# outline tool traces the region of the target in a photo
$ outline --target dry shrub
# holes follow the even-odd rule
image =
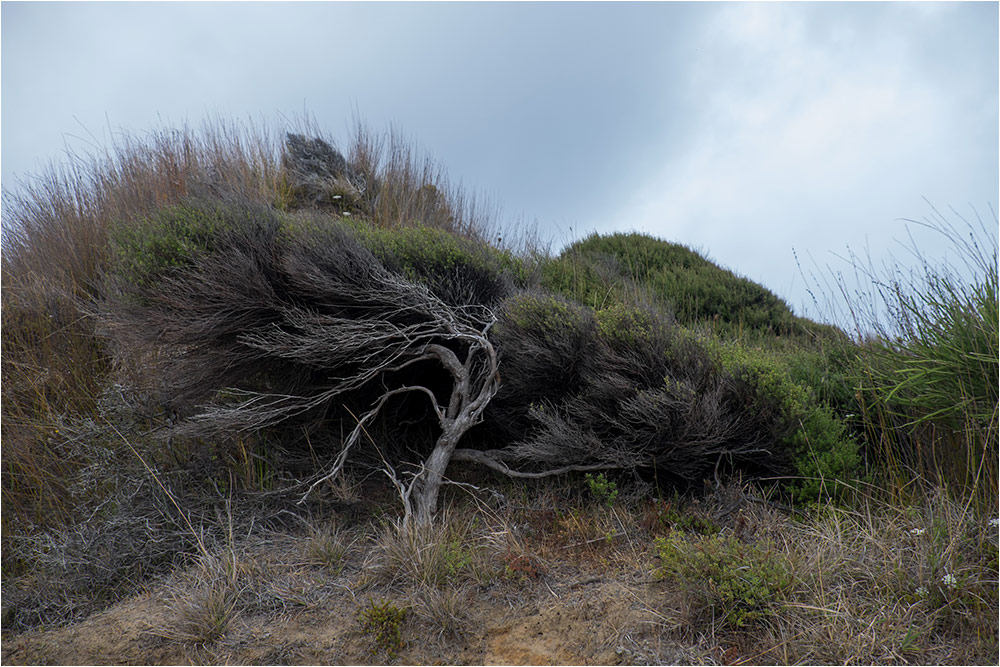
[[[785,407],[785,397],[738,366],[723,363],[707,342],[675,324],[665,313],[645,307],[615,307],[594,313],[556,297],[528,293],[509,299],[501,313],[496,335],[503,362],[503,384],[487,415],[502,440],[513,443],[490,454],[520,471],[538,475],[559,472],[606,470],[638,471],[665,488],[685,487],[736,469],[758,474],[784,474],[790,470],[792,454],[786,440],[796,427],[793,413]]]

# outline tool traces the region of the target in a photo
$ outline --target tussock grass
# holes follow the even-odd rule
[[[472,521],[463,521],[454,515],[448,515],[426,526],[410,527],[398,520],[387,521],[375,538],[376,547],[367,566],[377,581],[393,584],[408,584],[420,587],[439,588],[455,586],[489,576],[479,535],[481,528]]]
[[[996,214],[990,227],[977,213],[973,221],[952,210],[949,217],[932,207],[930,216],[921,221],[908,221],[934,232],[953,259],[934,261],[915,246],[906,248],[917,265],[911,271],[894,262],[881,267],[852,253],[848,258],[863,285],[852,290],[842,278],[834,281],[827,300],[838,304],[854,334],[856,345],[851,346],[848,379],[856,391],[853,410],[876,463],[876,473],[904,498],[909,492],[946,487],[955,497],[968,499],[983,516],[996,516],[998,493],[998,407],[1000,400],[1000,318],[998,296]]]

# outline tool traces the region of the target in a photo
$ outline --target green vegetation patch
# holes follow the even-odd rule
[[[111,238],[114,273],[136,286],[151,287],[170,272],[191,265],[197,257],[211,251],[218,234],[227,227],[228,211],[222,202],[172,205],[159,210],[150,216],[136,221],[117,223],[112,230]]]
[[[407,608],[400,608],[387,599],[377,603],[373,600],[369,600],[368,604],[358,613],[358,619],[364,632],[373,639],[372,655],[376,655],[380,650],[385,652],[389,659],[394,659],[399,651],[405,647],[405,643],[402,637],[402,626],[407,616]]]
[[[504,303],[504,317],[499,326],[512,324],[520,329],[529,330],[545,339],[560,339],[564,336],[576,334],[579,330],[593,330],[591,315],[589,311],[555,296],[535,293],[523,293]]]
[[[652,312],[620,303],[617,303],[595,312],[597,327],[602,339],[612,344],[628,346],[633,346],[650,343],[657,328],[663,325]]]
[[[787,305],[767,289],[756,283],[720,267],[688,247],[635,233],[618,233],[605,236],[595,234],[573,244],[543,268],[543,286],[597,309],[631,298],[649,296],[672,309],[679,321],[686,324],[705,322],[727,325],[731,328],[764,329],[776,332],[792,330],[795,319]]]
[[[709,342],[717,359],[728,372],[747,381],[755,390],[757,404],[746,405],[746,409],[752,412],[777,407],[789,426],[789,432],[782,439],[782,443],[791,453],[796,474],[802,478],[788,485],[794,499],[803,501],[816,500],[822,494],[836,496],[844,491],[840,482],[849,482],[857,478],[861,471],[861,458],[858,445],[844,424],[829,407],[820,402],[809,388],[795,382],[781,359],[764,351],[745,347],[736,343],[722,343],[715,339]]]
[[[409,280],[423,283],[448,303],[459,305],[481,304],[490,305],[497,303],[511,292],[515,286],[524,287],[529,282],[530,272],[525,262],[511,252],[494,248],[485,243],[461,236],[443,229],[419,224],[394,227],[380,227],[356,222],[353,227],[361,242],[390,269],[398,272]]]
[[[680,586],[690,601],[696,616],[707,614],[733,628],[743,628],[759,622],[779,611],[781,603],[789,593],[794,582],[791,565],[784,553],[756,544],[747,544],[732,536],[700,536],[675,532],[667,537],[654,540],[661,565],[656,571],[656,577],[674,581]]]

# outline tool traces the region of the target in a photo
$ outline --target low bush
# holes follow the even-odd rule
[[[703,622],[709,619],[731,629],[748,627],[766,620],[780,612],[782,602],[789,594],[794,581],[790,564],[783,553],[766,545],[745,543],[732,536],[696,536],[674,533],[665,538],[657,538],[655,542],[660,564],[656,572],[657,577],[669,579],[681,587],[690,605],[693,622]]]
[[[395,658],[398,652],[404,648],[406,644],[402,637],[402,626],[407,617],[407,609],[398,607],[388,599],[377,603],[373,600],[369,600],[368,604],[358,613],[358,619],[364,632],[372,638],[372,655],[376,655],[382,650],[390,660]]]
[[[722,366],[754,388],[755,399],[745,407],[751,411],[759,409],[776,410],[781,414],[785,430],[780,436],[780,443],[791,454],[794,472],[801,479],[793,480],[789,486],[792,496],[801,501],[815,500],[825,495],[839,496],[848,489],[842,483],[855,481],[862,472],[862,459],[856,442],[844,424],[827,405],[822,404],[808,388],[794,382],[781,360],[758,350],[748,349],[736,344],[717,344],[712,346]]]
[[[791,425],[780,398],[766,392],[756,376],[731,370],[720,364],[704,341],[654,310],[615,306],[595,314],[552,297],[522,296],[510,303],[496,332],[504,362],[503,371],[507,394],[502,387],[489,414],[505,416],[502,428],[516,442],[503,450],[507,461],[537,470],[574,466],[581,470],[601,468],[648,474],[666,487],[691,485],[713,475],[736,469],[769,474],[787,474],[791,455],[784,446]]]

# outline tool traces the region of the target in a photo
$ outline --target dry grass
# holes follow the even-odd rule
[[[253,661],[255,636],[268,636],[272,652],[300,655],[296,660],[316,663],[318,654],[296,652],[309,633],[340,623],[338,651],[321,660],[362,662],[386,660],[386,653],[371,654],[371,641],[357,619],[369,600],[407,611],[397,658],[401,662],[497,660],[503,654],[516,661],[588,655],[634,663],[704,663],[991,664],[997,659],[997,527],[980,521],[940,492],[906,508],[879,499],[873,491],[851,508],[830,506],[791,516],[750,485],[725,485],[698,496],[668,499],[622,498],[609,505],[580,493],[569,493],[567,484],[549,482],[488,499],[453,496],[447,499],[442,521],[422,532],[402,531],[386,518],[331,516],[290,533],[233,530],[221,525],[225,538],[190,565],[169,576],[158,595],[167,609],[159,625],[145,632],[201,652],[199,660]],[[752,622],[737,626],[718,614],[706,616],[697,573],[687,587],[655,575],[663,566],[653,542],[667,536],[693,546],[712,540],[767,548],[786,565],[792,584]],[[565,653],[568,646],[560,637],[573,637],[591,653]],[[750,560],[736,576],[746,576],[760,564]],[[299,639],[281,644],[286,633]]]
[[[488,556],[483,547],[485,532],[475,518],[460,517],[455,513],[443,511],[441,517],[430,525],[409,527],[399,520],[389,520],[379,529],[374,538],[375,546],[366,567],[375,581],[389,585],[400,585],[431,589],[458,586],[492,577],[496,568],[489,563]]]
[[[67,489],[84,460],[66,456],[59,435],[60,419],[94,415],[96,398],[105,390],[110,364],[104,341],[97,338],[85,304],[100,293],[102,273],[109,257],[108,228],[115,221],[141,218],[155,208],[174,202],[200,187],[227,187],[263,198],[274,192],[280,179],[279,166],[280,143],[260,128],[216,121],[199,132],[160,130],[141,138],[120,136],[104,155],[70,155],[68,162],[4,192],[2,276],[3,290],[3,478],[4,528],[19,532],[26,523],[53,527],[73,516]]]
[[[689,639],[702,632],[700,641],[729,652],[722,658],[733,663],[950,664],[988,664],[997,660],[997,526],[981,521],[941,492],[925,497],[923,504],[901,507],[870,494],[852,508],[829,506],[792,519],[752,494],[743,493],[737,509],[719,521],[718,536],[734,535],[741,543],[769,545],[772,555],[785,563],[792,584],[759,621],[740,628],[717,619],[709,623],[695,615],[702,609],[689,593],[678,597],[664,612]],[[699,540],[694,532],[683,539]],[[745,565],[754,571],[758,563]]]

